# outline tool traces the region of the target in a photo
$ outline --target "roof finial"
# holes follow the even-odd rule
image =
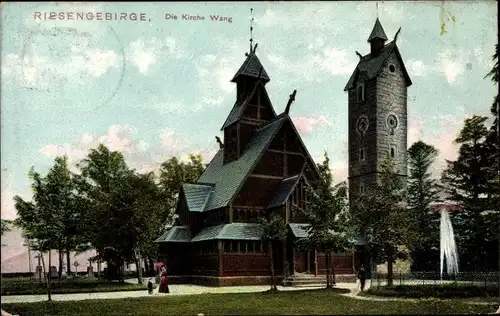
[[[295,101],[295,98],[297,90],[294,90],[292,94],[291,94],[285,110],[285,113],[288,114],[290,109],[290,107],[293,101]]]
[[[379,14],[379,9],[377,8],[379,8],[378,4],[379,4],[377,0],[376,5],[376,15],[378,20]]]
[[[401,27],[400,27],[394,37],[394,42],[396,42],[399,34],[401,30]]]
[[[253,52],[253,23],[254,19],[253,14],[253,8],[251,8],[251,12],[250,29],[250,54],[254,53]]]

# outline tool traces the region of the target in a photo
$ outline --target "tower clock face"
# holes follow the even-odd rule
[[[366,132],[368,128],[369,123],[367,118],[363,116],[359,118],[357,124],[357,128],[358,132],[362,133],[362,134]]]
[[[397,120],[396,116],[391,114],[387,118],[387,124],[389,128],[393,129],[393,130],[397,128],[398,124],[398,120]]]

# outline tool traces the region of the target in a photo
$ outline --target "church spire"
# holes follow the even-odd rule
[[[375,24],[370,35],[368,39],[369,44],[370,42],[371,50],[371,56],[374,57],[378,56],[383,49],[385,44],[385,41],[388,39],[382,26],[378,18],[378,16],[375,23]]]
[[[250,50],[249,54],[252,54],[253,52],[253,23],[254,19],[253,14],[253,8],[251,8],[251,12],[250,27]]]
[[[378,18],[377,16],[377,18],[375,24],[371,33],[368,39],[368,42],[371,42],[376,39],[381,39],[385,41],[388,40],[388,39],[382,26]]]

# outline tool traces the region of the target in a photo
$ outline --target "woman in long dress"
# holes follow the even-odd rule
[[[169,293],[168,280],[167,274],[167,270],[165,266],[163,266],[161,270],[161,277],[159,289],[159,293]]]

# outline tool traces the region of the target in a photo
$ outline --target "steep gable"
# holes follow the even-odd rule
[[[382,69],[386,62],[389,57],[394,53],[399,60],[403,68],[403,71],[407,86],[410,86],[412,83],[401,56],[396,44],[394,40],[392,42],[386,45],[380,54],[376,57],[372,57],[370,53],[362,57],[357,66],[355,70],[351,76],[344,90],[345,91],[349,90],[353,88],[359,76],[365,80],[370,80],[376,78]]]
[[[256,120],[265,121],[276,118],[276,113],[272,105],[271,101],[263,83],[260,79],[255,86],[251,94],[242,102],[236,101],[230,113],[226,119],[221,129],[222,130],[238,121],[242,119],[248,119],[252,120],[253,117]],[[258,109],[254,106],[259,106],[266,109],[267,115],[257,115]]]
[[[252,170],[281,126],[285,118],[282,116],[278,116],[273,120],[258,128],[249,143],[247,148],[239,159],[226,164],[223,163],[223,149],[220,149],[209,164],[200,178],[198,182],[210,183],[214,184],[214,190],[204,210],[210,210],[227,206],[239,190],[248,175]]]

